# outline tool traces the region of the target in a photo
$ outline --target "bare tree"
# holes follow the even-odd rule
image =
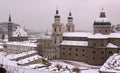
[[[62,67],[62,65],[58,64],[56,64],[56,68],[57,68],[59,72]]]
[[[75,67],[71,70],[73,70],[73,72],[80,73],[80,68],[79,67]]]

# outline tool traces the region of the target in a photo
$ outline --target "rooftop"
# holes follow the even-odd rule
[[[24,42],[7,42],[6,45],[17,45],[21,46],[19,45],[24,46],[28,46],[33,47],[37,47],[37,44],[36,43]]]
[[[65,32],[64,34],[63,32],[63,37],[85,37],[89,38],[100,39],[113,38],[120,38],[120,34],[118,33],[111,33],[106,35],[99,33],[94,34],[89,32]]]
[[[88,41],[69,41],[66,40],[62,41],[61,45],[65,45],[78,46],[88,46]]]
[[[20,26],[18,26],[15,32],[14,31],[12,36],[15,37],[19,37],[17,36],[21,37],[25,37],[28,36],[27,32]]]
[[[120,73],[120,54],[119,53],[117,54],[116,52],[115,54],[109,57],[108,59],[100,69],[101,72],[114,73]]]

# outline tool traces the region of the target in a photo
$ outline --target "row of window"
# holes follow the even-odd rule
[[[93,43],[93,46],[96,46],[96,43]],[[101,46],[104,46],[104,43],[101,43]]]
[[[78,56],[78,54],[74,54],[77,56]],[[86,56],[84,54],[81,56]],[[70,52],[69,55],[72,55]],[[62,54],[65,55],[65,53]]]
[[[94,60],[97,58],[93,57],[91,58]],[[101,59],[106,59],[103,57],[101,57]],[[86,55],[83,54],[82,56],[84,57]],[[77,56],[78,56],[78,54],[74,54]],[[69,55],[72,55],[70,52]],[[65,55],[65,53],[62,54]],[[87,55],[87,57],[88,57],[88,56]]]
[[[71,49],[73,48],[69,48],[69,51],[73,50]],[[78,48],[74,49],[77,51],[78,51]],[[65,48],[62,48],[62,50],[65,50]],[[82,51],[85,51],[85,49],[82,49]]]
[[[105,33],[109,32],[109,30],[105,30],[104,32],[107,32]],[[102,30],[99,30],[100,33],[103,32]],[[96,31],[95,30],[95,32],[96,32]]]
[[[92,54],[96,54],[96,51],[92,51]],[[114,52],[112,51],[110,51],[107,53],[111,54]],[[102,51],[101,50],[101,54],[104,54],[106,52]],[[71,49],[73,48],[69,48],[69,51],[73,50]],[[74,50],[78,51],[78,48],[77,48]],[[85,49],[82,49],[82,51],[85,51]],[[65,50],[65,48],[63,48],[61,49]]]
[[[54,30],[56,32],[57,31],[56,26]],[[59,31],[61,31],[61,28],[59,28]]]
[[[93,61],[94,60],[98,58],[92,57]],[[101,57],[101,59],[106,59],[103,57]]]

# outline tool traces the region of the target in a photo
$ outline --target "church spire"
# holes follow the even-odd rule
[[[11,14],[9,14],[9,22],[11,22]]]
[[[56,10],[56,15],[54,17],[55,23],[56,21],[59,22],[60,20],[60,14],[59,16],[58,6]]]
[[[69,16],[72,16],[71,12],[69,12]]]
[[[105,18],[106,17],[105,12],[103,7],[100,13],[100,18]]]
[[[71,11],[70,10],[68,18],[68,22],[73,22],[73,19]]]
[[[59,14],[58,8],[57,6],[56,14]]]

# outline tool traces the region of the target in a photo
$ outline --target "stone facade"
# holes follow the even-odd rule
[[[85,45],[74,45],[70,44],[72,45],[61,44],[60,47],[60,58],[63,59],[71,60],[82,61],[92,65],[101,65],[106,61],[108,57],[115,53],[119,52],[119,50],[120,48],[105,47],[109,44],[107,43],[110,43],[108,39],[91,39],[87,38],[87,40],[84,40],[88,42],[88,45],[84,46]],[[72,38],[70,39],[74,39],[74,38],[74,37]],[[69,40],[69,41],[73,41],[73,40]],[[77,41],[79,41],[78,39]],[[74,40],[75,41],[77,40]]]
[[[61,24],[60,19],[60,15],[58,15],[58,10],[56,11],[55,20],[55,21],[52,26],[52,35],[51,39],[52,42],[51,47],[52,51],[47,50],[43,52],[49,53],[47,51],[50,53],[54,54],[54,57],[52,54],[52,59],[60,59],[69,60],[82,61],[92,65],[102,65],[107,59],[110,56],[114,53],[115,53],[119,52],[120,40],[120,34],[116,33],[111,33],[111,22],[106,17],[105,13],[102,8],[102,11],[100,13],[100,17],[96,20],[95,21],[93,25],[93,33],[83,32],[75,32],[74,28],[75,28],[73,23],[73,19],[70,12],[68,19],[68,24],[66,24],[66,32],[64,28],[65,28],[63,24]]]
[[[9,54],[15,54],[23,52],[32,50],[36,50],[37,45],[33,43],[29,43],[21,42],[8,42],[4,44],[5,49],[5,53],[6,52]]]
[[[47,38],[48,39],[44,38],[46,39],[41,38],[43,39],[38,39],[37,43],[38,42],[39,43],[37,47],[38,54],[51,60],[56,59],[56,54],[55,56],[56,50],[53,50],[52,47],[52,40]]]

